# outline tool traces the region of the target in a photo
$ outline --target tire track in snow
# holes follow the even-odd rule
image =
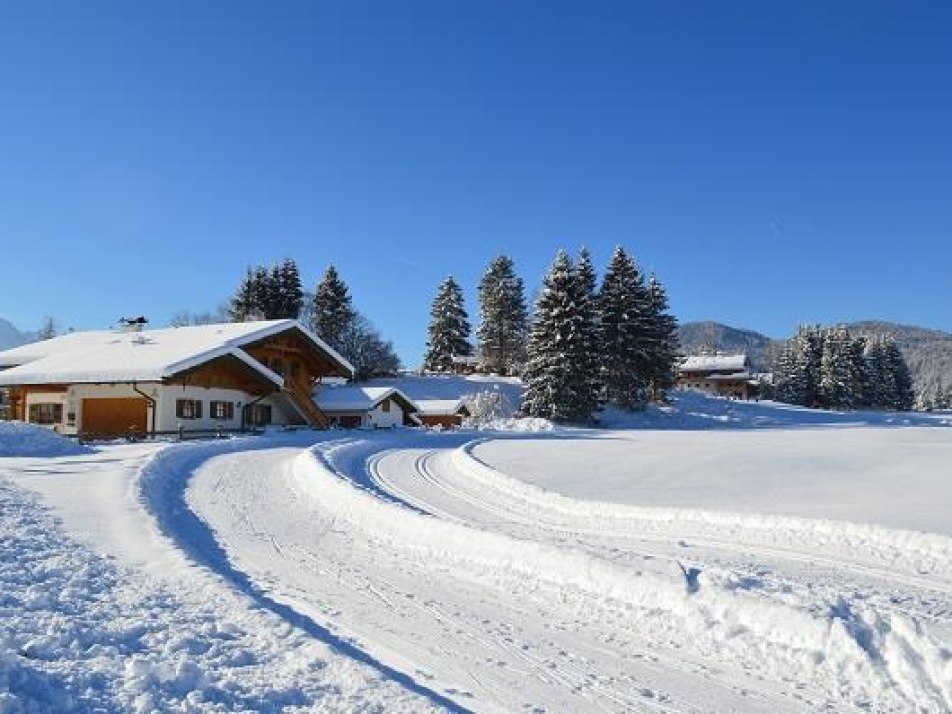
[[[367,472],[378,487],[419,508],[461,521],[460,512],[470,515],[470,524],[483,528],[506,522],[557,533],[566,533],[631,538],[631,531],[596,529],[579,526],[564,518],[557,523],[539,522],[545,511],[524,509],[525,503],[500,502],[486,497],[487,490],[492,494],[492,485],[478,493],[461,487],[458,480],[445,477],[448,472],[433,468],[433,463],[440,463],[446,452],[431,450],[415,453],[412,461],[414,473],[407,473],[408,455],[398,451],[371,455],[367,461]],[[942,592],[948,591],[944,584],[868,566],[783,549],[756,547],[746,543],[737,544],[717,539],[691,539],[697,543],[723,549],[742,550],[785,560],[811,563],[822,562],[831,567],[849,567],[853,576],[864,576]],[[896,636],[890,644],[911,663],[922,659],[923,636],[915,623],[908,625],[898,618],[890,625],[883,618],[883,612],[906,614],[899,608],[880,602],[876,612],[868,614],[873,622],[860,625],[849,623],[860,639],[870,637],[874,628],[911,629],[915,642]],[[948,706],[949,688],[942,683],[943,672],[941,668],[930,675],[927,667],[925,676],[913,677],[910,686],[935,702],[946,701]],[[909,667],[900,663],[893,671],[893,676],[902,679]],[[458,500],[463,507],[455,511],[446,501],[447,497]],[[879,657],[879,652],[872,652],[870,656]]]
[[[401,685],[407,690],[423,697],[434,705],[451,711],[468,712],[465,707],[420,683],[405,673],[384,663],[293,607],[272,597],[245,573],[233,566],[224,547],[216,539],[208,525],[191,510],[185,496],[191,478],[204,463],[213,457],[261,448],[261,444],[251,439],[218,444],[184,444],[168,448],[151,459],[140,472],[139,487],[143,503],[155,520],[160,531],[180,548],[189,559],[213,572],[260,607],[280,617],[293,627],[330,646],[340,653],[372,668],[388,679]],[[255,526],[259,533],[267,532]]]

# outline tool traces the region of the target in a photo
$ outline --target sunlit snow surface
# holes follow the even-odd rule
[[[546,433],[310,432],[190,444],[107,445],[86,453],[20,457],[0,459],[0,711],[406,710],[437,708],[484,711],[948,711],[952,705],[952,513],[952,431],[943,415],[823,414],[765,404],[743,404],[688,396],[669,409],[603,417],[616,429],[559,429]],[[425,396],[444,397],[449,379]]]

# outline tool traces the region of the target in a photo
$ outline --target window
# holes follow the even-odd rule
[[[234,403],[229,401],[218,401],[214,400],[211,401],[209,410],[211,418],[217,420],[233,420],[234,416]]]
[[[178,399],[176,402],[176,417],[182,419],[200,419],[202,416],[202,404],[201,400],[189,399]]]
[[[62,422],[63,406],[61,403],[35,403],[29,405],[29,422],[43,425],[58,424]]]
[[[390,400],[388,399],[383,401],[380,405],[381,410],[384,412],[390,412]]]
[[[248,421],[249,425],[258,426],[271,424],[272,418],[272,410],[271,405],[265,404],[256,404],[249,407]]]

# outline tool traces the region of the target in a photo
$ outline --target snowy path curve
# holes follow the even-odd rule
[[[691,557],[702,566],[712,587],[756,588],[764,594],[833,617],[854,618],[857,611],[863,611],[864,624],[853,632],[862,641],[872,630],[897,632],[906,629],[917,634],[898,645],[903,655],[915,662],[923,655],[935,658],[924,681],[910,682],[912,688],[938,694],[933,705],[949,707],[950,672],[946,647],[952,619],[948,563],[950,539],[937,535],[897,531],[873,526],[807,519],[754,517],[737,514],[632,507],[579,501],[550,493],[497,472],[471,455],[479,440],[453,450],[398,450],[371,455],[367,460],[369,477],[380,488],[422,510],[460,522],[506,529],[513,534],[561,543],[568,542],[615,561],[623,551],[633,560],[649,558],[638,567],[656,567],[663,562],[662,571],[672,572],[670,559]],[[899,684],[909,663],[895,663],[872,647],[869,656],[886,661],[892,667],[891,678]],[[703,553],[703,549],[740,551],[749,562],[727,561],[715,553]],[[749,577],[751,556],[758,559],[757,577]],[[690,538],[693,553],[676,552],[685,546],[684,537]],[[918,638],[924,625],[932,628],[932,638]],[[812,573],[802,565],[826,567],[828,572]],[[771,562],[769,572],[762,568],[765,557]],[[639,551],[628,549],[638,543]]]
[[[593,526],[588,516],[570,511],[591,506],[548,503],[552,494],[520,492],[523,485],[491,470],[480,473],[461,437],[373,436],[319,444],[305,454],[286,449],[214,459],[198,469],[184,502],[210,527],[230,566],[296,613],[301,613],[464,706],[480,710],[576,709],[705,711],[731,709],[814,710],[824,706],[870,708],[878,711],[943,710],[952,706],[952,659],[927,617],[945,625],[950,607],[942,586],[916,593],[912,609],[879,607],[891,597],[888,582],[904,593],[925,583],[898,582],[877,564],[852,567],[836,584],[856,597],[831,599],[831,590],[820,587],[839,557],[809,564],[810,548],[758,549],[737,539],[737,523],[727,529],[702,518],[711,542],[684,544],[682,522],[638,534],[630,512]],[[670,561],[679,556],[702,568],[700,591],[691,595]],[[937,545],[929,543],[931,562],[938,564]]]

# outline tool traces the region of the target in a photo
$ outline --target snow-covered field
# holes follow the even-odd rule
[[[635,416],[607,415],[615,429],[557,430],[547,433],[299,432],[201,443],[108,445],[72,453],[61,445],[0,461],[0,711],[426,710],[525,711],[952,711],[952,431],[947,417],[868,414],[839,415],[683,396],[673,408]],[[414,396],[448,396],[422,379]]]

